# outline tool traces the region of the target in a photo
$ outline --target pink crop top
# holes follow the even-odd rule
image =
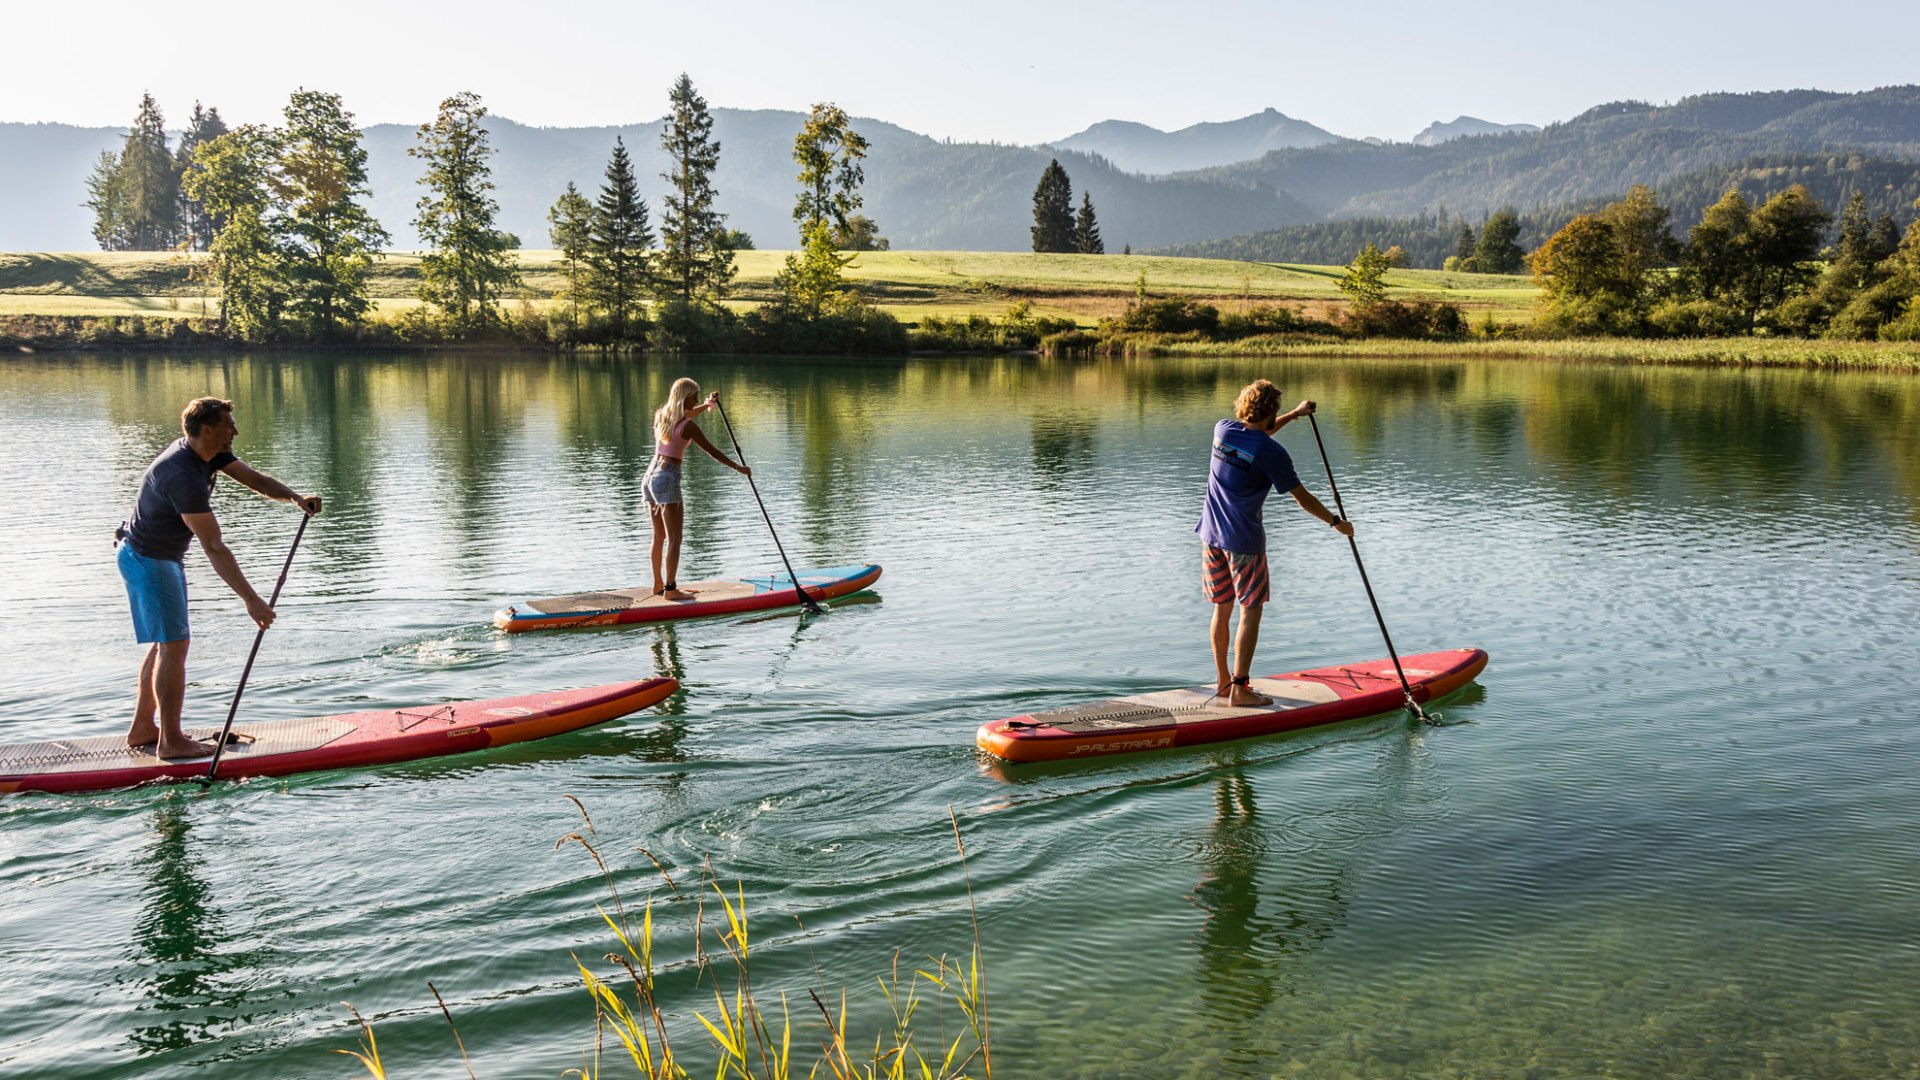
[[[657,455],[677,459],[683,458],[686,450],[691,441],[691,436],[687,428],[694,418],[687,416],[672,431],[667,439],[657,442]]]

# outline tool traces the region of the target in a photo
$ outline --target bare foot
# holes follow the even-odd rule
[[[215,747],[211,742],[203,742],[183,737],[177,742],[163,741],[158,744],[158,751],[156,756],[163,760],[189,759],[209,756],[214,753]]]
[[[1232,685],[1228,697],[1228,704],[1233,707],[1251,707],[1272,705],[1272,698],[1254,691],[1248,687],[1239,685]]]
[[[159,733],[156,724],[151,718],[134,720],[127,736],[127,746],[137,748],[153,745],[157,742]]]
[[[674,588],[669,588],[662,594],[667,601],[686,601],[694,599],[695,595],[693,592]]]

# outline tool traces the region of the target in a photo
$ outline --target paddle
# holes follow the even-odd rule
[[[1414,698],[1389,634],[1353,536],[1347,536],[1348,541],[1362,581],[1402,687],[1406,709],[1419,720],[1435,726],[1439,724],[1438,713],[1430,717]],[[1336,511],[1341,519],[1346,519],[1344,508],[1323,442],[1313,413],[1309,411],[1308,416],[1336,505]]]
[[[790,579],[794,584],[803,606],[808,613],[817,615],[823,613],[823,608],[809,596],[797,577],[784,551],[750,471],[746,476],[751,489]],[[747,464],[728,415],[716,394],[713,401],[724,422],[737,457],[743,468]]]
[[[230,706],[229,712],[206,776],[199,781],[203,787],[210,786],[216,776],[218,766],[233,725],[239,704],[267,627],[262,626],[258,630]],[[294,557],[312,514],[303,512],[301,521],[268,603],[270,610],[274,607],[286,580]]]

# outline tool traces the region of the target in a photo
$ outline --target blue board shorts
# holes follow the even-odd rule
[[[136,552],[130,544],[124,542],[119,546],[118,565],[127,589],[137,642],[144,644],[179,641],[189,639],[187,585],[183,563],[166,559],[149,558]]]

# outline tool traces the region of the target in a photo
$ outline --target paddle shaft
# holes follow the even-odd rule
[[[807,594],[804,586],[799,582],[775,530],[752,475],[749,471],[746,475],[751,490],[779,554],[804,608],[811,614],[821,614],[823,609]],[[741,466],[746,467],[744,455],[725,409],[716,395],[714,403],[729,433],[729,437]]]
[[[1421,720],[1431,722],[1414,698],[1386,625],[1359,552],[1355,538],[1349,534],[1347,538],[1364,588],[1403,689],[1407,708]],[[1346,519],[1344,507],[1323,441],[1313,413],[1309,411],[1308,416],[1336,506],[1336,511],[1342,520]]]
[[[230,704],[229,712],[206,776],[200,783],[209,785],[216,777],[217,769],[236,716],[238,707],[267,628],[263,626],[258,629],[240,680]],[[268,602],[268,608],[273,609],[287,578],[294,557],[312,515],[303,511],[302,518],[287,556]]]

